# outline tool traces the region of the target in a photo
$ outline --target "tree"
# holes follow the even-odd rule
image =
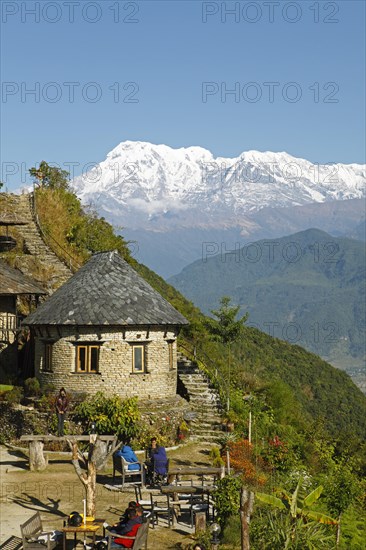
[[[217,319],[207,318],[206,321],[206,326],[214,340],[219,341],[225,344],[233,342],[241,335],[244,324],[248,318],[248,313],[236,321],[236,317],[240,309],[240,305],[236,306],[230,306],[231,298],[227,296],[223,296],[220,300],[220,308],[217,310],[211,310],[211,312]]]
[[[337,517],[338,521],[336,539],[336,548],[339,547],[341,531],[341,519],[342,515],[352,503],[356,497],[359,490],[356,478],[348,469],[343,466],[338,465],[329,477],[326,483],[326,494],[325,498],[329,512]]]
[[[84,454],[79,450],[77,441],[73,440],[67,440],[72,453],[72,463],[78,476],[84,487],[86,495],[86,510],[87,516],[95,517],[96,507],[96,475],[98,470],[104,467],[108,458],[112,455],[119,446],[116,438],[111,442],[106,443],[100,440],[97,434],[90,434],[88,458],[85,458]]]
[[[43,186],[48,187],[54,189],[68,189],[69,185],[69,172],[58,167],[51,166],[45,161],[41,161],[39,168],[33,167],[28,170],[31,176],[37,184]]]

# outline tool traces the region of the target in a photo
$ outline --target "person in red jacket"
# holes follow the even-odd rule
[[[118,535],[125,535],[133,537],[136,536],[138,530],[142,523],[142,519],[143,511],[141,506],[137,506],[136,509],[131,508],[129,511],[129,518],[126,524],[120,524],[114,529]],[[125,537],[119,537],[114,539],[114,543],[121,545],[124,548],[133,548],[134,540],[123,538]]]

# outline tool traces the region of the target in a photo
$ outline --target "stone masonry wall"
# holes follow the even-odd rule
[[[105,327],[79,327],[77,336],[74,327],[49,327],[36,329],[35,342],[35,374],[42,384],[53,384],[56,388],[65,387],[66,391],[77,392],[83,392],[92,395],[101,390],[107,395],[117,394],[124,398],[133,396],[137,396],[141,399],[167,398],[176,395],[177,373],[176,337],[173,327],[167,332],[158,327],[129,329],[124,332],[117,328]],[[77,342],[81,344],[88,342],[100,345],[98,373],[76,373],[76,346]],[[144,373],[132,373],[132,343],[146,345],[146,369]],[[53,342],[52,355],[52,372],[44,371],[45,359],[45,343]],[[169,341],[173,343],[173,354],[172,369],[169,359]]]

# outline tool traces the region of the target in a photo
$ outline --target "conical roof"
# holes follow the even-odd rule
[[[161,324],[168,325],[179,325],[188,324],[187,320],[141,277],[117,252],[113,251],[95,254],[88,262],[34,312],[24,320],[23,324],[30,325],[149,325]]]

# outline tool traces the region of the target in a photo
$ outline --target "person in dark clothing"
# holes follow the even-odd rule
[[[142,516],[143,512],[141,506],[137,506],[136,509],[131,508],[129,512],[129,517],[128,522],[124,524],[120,523],[114,530],[117,534],[121,535],[125,535],[135,537],[139,528],[143,524]],[[119,537],[114,539],[115,543],[120,545],[124,548],[133,548],[134,540],[127,539],[123,537]]]
[[[157,441],[156,437],[152,437],[154,438],[151,438],[151,442],[150,446],[147,451],[147,459],[151,461],[152,461],[153,456],[157,449],[158,448]]]
[[[164,481],[167,475],[168,471],[168,459],[167,459],[165,447],[158,445],[156,438],[151,438],[151,445],[147,452],[148,458],[146,462],[147,474],[147,479],[149,484],[154,485],[158,481]]]
[[[126,524],[129,518],[129,513],[131,509],[135,509],[139,506],[137,502],[135,501],[130,501],[127,508],[123,514],[120,518],[120,524]]]
[[[158,475],[163,477],[167,476],[168,472],[168,461],[165,448],[166,447],[158,446],[155,452],[153,457],[154,465],[154,473]]]
[[[60,437],[64,436],[64,422],[67,410],[69,405],[69,401],[67,397],[65,389],[61,388],[55,402],[55,406],[58,420],[58,436]]]

